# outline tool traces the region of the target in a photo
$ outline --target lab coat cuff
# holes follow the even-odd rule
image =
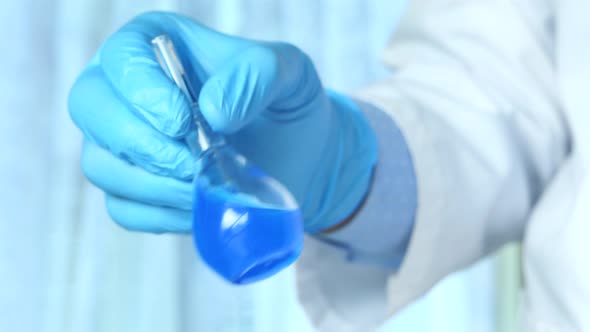
[[[396,86],[396,81],[391,81],[378,83],[358,93],[356,97],[371,103],[386,113],[395,122],[405,138],[412,157],[417,183],[417,206],[414,226],[405,256],[398,270],[390,275],[387,282],[388,306],[389,315],[396,312],[409,302],[427,292],[448,270],[440,267],[440,250],[445,248],[444,237],[443,220],[449,220],[445,190],[454,186],[446,176],[439,162],[444,159],[439,144],[445,144],[444,131],[437,119],[428,115],[427,111],[433,105],[424,105],[418,100],[414,100],[410,94],[404,94],[403,87]]]

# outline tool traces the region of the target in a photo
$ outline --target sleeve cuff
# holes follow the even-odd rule
[[[401,132],[391,117],[372,105],[364,102],[356,101],[374,131],[378,141],[379,159],[373,174],[372,184],[363,204],[349,224],[333,232],[314,235],[317,239],[334,247],[339,248],[344,252],[348,260],[357,263],[375,265],[391,269],[397,269],[403,260],[409,241],[414,222],[417,201],[416,182],[411,156],[403,136]]]

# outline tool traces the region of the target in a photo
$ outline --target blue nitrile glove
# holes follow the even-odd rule
[[[306,232],[318,232],[343,220],[356,208],[368,189],[372,170],[377,158],[376,139],[363,115],[349,98],[335,93],[326,93],[309,58],[294,46],[283,43],[260,42],[221,34],[185,17],[169,13],[152,12],[136,17],[107,40],[72,88],[69,101],[70,116],[85,134],[81,165],[86,176],[105,192],[108,211],[114,220],[127,229],[151,232],[185,232],[191,229],[191,182],[195,160],[184,140],[193,128],[190,107],[181,92],[163,72],[157,62],[150,42],[152,38],[163,33],[170,35],[176,45],[195,87],[200,88],[199,105],[203,114],[213,129],[226,134],[230,142],[238,151],[284,184],[295,196],[304,215]]]

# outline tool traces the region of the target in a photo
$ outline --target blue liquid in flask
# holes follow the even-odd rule
[[[243,284],[258,281],[274,274],[294,262],[301,252],[302,246],[302,231],[300,211],[296,210],[277,209],[251,206],[247,203],[233,202],[228,199],[228,193],[211,191],[205,186],[197,185],[194,198],[193,219],[194,240],[199,252],[204,258],[207,264],[232,283]]]

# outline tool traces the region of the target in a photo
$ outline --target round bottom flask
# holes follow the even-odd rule
[[[290,194],[280,183],[249,163],[228,146],[206,150],[200,160],[201,170],[196,178],[193,205],[193,229],[195,244],[204,261],[219,274],[232,283],[241,284],[252,282],[271,276],[292,263],[300,254],[303,244],[303,228],[302,217],[295,201]]]

